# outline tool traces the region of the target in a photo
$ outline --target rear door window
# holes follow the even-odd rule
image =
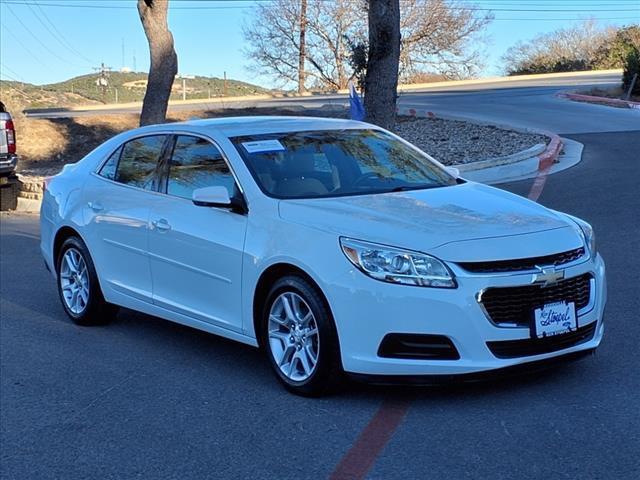
[[[156,172],[166,138],[164,134],[137,138],[128,142],[123,146],[115,176],[115,181],[128,185],[152,191],[155,187]]]

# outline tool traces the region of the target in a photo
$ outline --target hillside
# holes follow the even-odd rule
[[[102,103],[115,103],[117,90],[117,98],[119,103],[138,101],[142,101],[145,93],[147,74],[143,72],[110,72],[108,79],[108,85],[104,91],[98,84],[99,74],[91,74],[75,77],[66,81],[47,85],[38,85],[9,81],[0,81],[0,97],[20,98],[20,103],[25,104],[26,108],[49,107],[56,107]],[[223,96],[224,90],[224,80],[216,77],[198,77],[186,80],[186,99],[202,99]],[[227,96],[235,96],[265,93],[267,89],[244,82],[228,79],[227,84]],[[173,86],[171,98],[175,100],[182,99],[182,80],[177,78]]]

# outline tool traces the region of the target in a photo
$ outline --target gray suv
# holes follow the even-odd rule
[[[16,141],[14,124],[11,116],[6,110],[4,104],[0,101],[0,176],[11,176],[15,171],[17,163],[18,157],[16,153]]]

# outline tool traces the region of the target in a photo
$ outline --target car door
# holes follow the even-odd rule
[[[157,191],[159,180],[158,165],[169,135],[149,135],[130,140],[122,145],[109,157],[96,174],[90,175],[82,193],[86,202],[84,214],[89,247],[100,278],[105,297],[110,300],[119,295],[120,303],[129,296],[152,304],[151,273],[147,254],[150,210],[153,203],[160,195]]]
[[[230,197],[241,194],[232,173],[219,148],[208,140],[197,136],[181,135],[175,137],[173,147],[165,165],[162,201],[153,206],[150,217],[149,254],[153,287],[153,300],[156,305],[190,317],[238,332],[242,331],[241,298],[241,268],[247,220],[246,215],[233,212],[227,209],[197,206],[192,202],[192,193],[195,189],[214,186],[223,186],[228,189]]]

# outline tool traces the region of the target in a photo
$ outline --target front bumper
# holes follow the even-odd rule
[[[590,273],[594,279],[589,307],[581,310],[578,316],[578,327],[595,326],[593,335],[586,341],[548,353],[510,358],[497,358],[489,349],[487,342],[528,339],[530,334],[529,328],[497,326],[489,319],[477,299],[478,292],[490,287],[526,286],[531,284],[532,273],[472,275],[453,267],[458,283],[457,289],[439,289],[396,285],[373,280],[354,269],[332,283],[329,297],[339,336],[343,368],[347,373],[380,376],[438,376],[467,375],[527,364],[583,351],[592,351],[600,344],[604,330],[603,318],[606,301],[605,264],[599,255],[594,258],[581,261],[564,267],[566,279]],[[378,351],[382,338],[391,333],[442,335],[450,339],[459,353],[460,358],[455,360],[429,360],[379,357]]]

